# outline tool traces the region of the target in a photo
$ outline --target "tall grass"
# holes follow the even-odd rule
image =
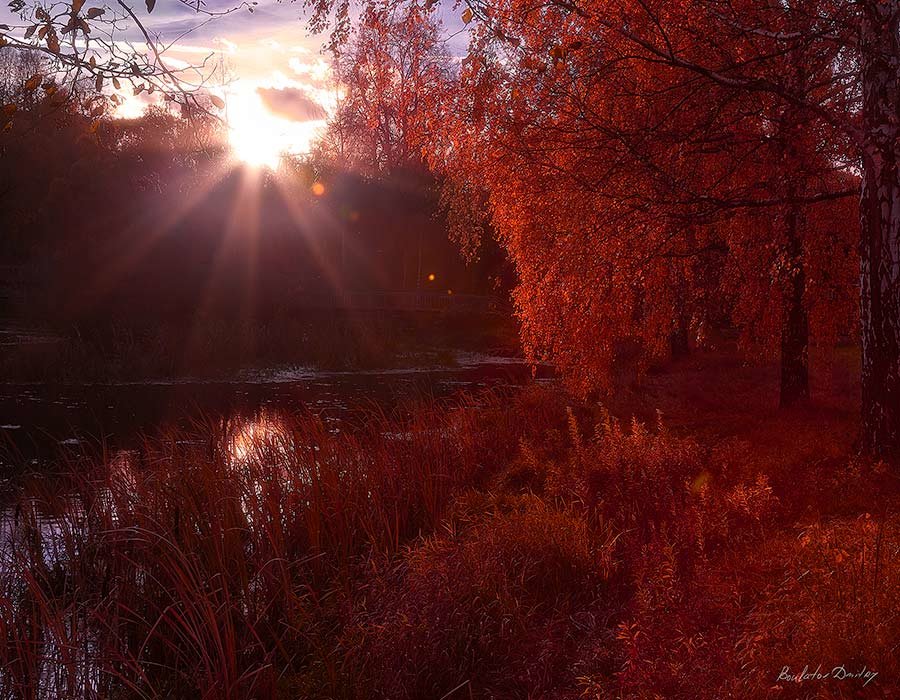
[[[373,413],[353,432],[336,433],[314,417],[281,418],[264,414],[253,424],[212,423],[147,441],[141,450],[66,462],[61,476],[22,478],[0,525],[0,698],[415,698],[622,697],[649,698],[794,697],[776,681],[781,665],[813,662],[875,665],[882,674],[864,692],[890,698],[898,689],[895,672],[900,627],[895,608],[900,572],[897,519],[886,491],[878,516],[809,517],[801,526],[788,519],[797,509],[769,487],[769,476],[750,445],[728,441],[712,446],[635,422],[622,424],[595,407],[573,407],[558,390],[528,389],[513,399],[496,395],[449,407],[423,406],[399,418]],[[853,697],[863,690],[853,683],[797,688],[810,696]],[[866,490],[865,470],[852,465],[834,483]]]
[[[483,477],[499,452],[513,449],[519,432],[536,428],[493,397],[475,407],[459,406],[454,410],[422,407],[401,423],[373,413],[362,432],[336,435],[315,417],[303,416],[292,420],[265,418],[252,428],[211,423],[187,434],[175,433],[147,442],[139,452],[100,459],[100,463],[70,462],[66,478],[30,479],[4,517],[0,567],[0,663],[3,669],[0,691],[4,697],[110,697],[117,688],[139,697],[269,697],[289,675],[327,652],[321,645],[335,609],[353,583],[366,556],[392,556],[413,539],[437,528],[455,492]]]

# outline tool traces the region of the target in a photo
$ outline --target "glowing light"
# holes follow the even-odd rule
[[[429,282],[434,282],[436,278],[436,276],[434,273],[430,273],[427,278]]]
[[[269,128],[269,114],[258,95],[254,92],[238,93],[228,98],[229,141],[233,152],[238,159],[251,166],[275,169],[279,163],[284,144],[276,130]]]
[[[226,102],[226,115],[229,128],[229,143],[236,158],[253,167],[277,168],[283,155],[309,151],[312,141],[316,139],[323,123],[315,122],[295,122],[278,117],[268,110],[254,86],[237,83],[228,92]]]
[[[144,100],[127,93],[119,93],[121,100],[114,110],[114,117],[124,119],[136,119],[142,116],[148,107],[148,103]]]
[[[712,478],[712,476],[709,471],[704,470],[695,478],[691,486],[691,491],[694,493],[699,493],[708,485]]]
[[[322,183],[317,181],[318,182],[314,182],[311,188],[312,193],[316,196],[322,196],[325,192],[325,188]]]

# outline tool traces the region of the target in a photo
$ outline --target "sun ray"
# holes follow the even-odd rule
[[[264,174],[245,167],[240,173],[240,184],[222,240],[216,252],[207,276],[202,297],[198,300],[194,315],[195,323],[187,344],[188,352],[194,350],[203,338],[202,318],[212,307],[219,282],[224,279],[229,256],[243,240],[250,250],[243,269],[243,278],[237,283],[242,284],[241,295],[241,308],[237,310],[242,321],[247,321],[252,309],[255,291],[257,258],[259,238],[260,194]]]
[[[79,303],[89,305],[95,302],[111,291],[162,239],[174,231],[179,223],[204,200],[209,193],[224,179],[231,170],[229,165],[221,165],[200,180],[195,190],[177,206],[164,214],[161,220],[145,228],[141,223],[137,227],[137,235],[127,239],[130,247],[119,255],[111,256],[111,261],[103,271],[102,275],[98,274],[91,285],[83,290]]]

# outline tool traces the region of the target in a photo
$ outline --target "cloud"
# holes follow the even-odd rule
[[[257,92],[266,107],[274,114],[283,118],[299,122],[324,120],[327,116],[325,109],[301,90],[296,88],[267,88],[259,87]]]
[[[331,72],[330,64],[322,58],[318,58],[312,61],[291,57],[288,63],[291,70],[298,75],[306,78],[318,87],[323,87],[327,85]]]

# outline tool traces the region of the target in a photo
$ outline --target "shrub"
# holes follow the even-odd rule
[[[857,517],[815,523],[803,528],[797,538],[781,537],[773,544],[771,554],[778,561],[780,570],[763,591],[747,620],[739,646],[741,663],[746,670],[736,691],[754,695],[779,694],[796,687],[822,698],[895,697],[900,666],[900,620],[897,613],[897,602],[900,598],[900,521],[896,516],[874,517],[867,513]],[[832,678],[795,685],[778,677],[785,666],[796,675],[807,665],[812,672],[821,664],[823,674],[841,666],[852,674],[866,668],[879,674],[863,688],[866,679]]]
[[[703,447],[694,441],[672,435],[660,425],[654,433],[635,420],[626,428],[609,416],[600,423],[591,440],[584,440],[572,425],[573,456],[569,478],[558,478],[552,491],[560,498],[570,492],[592,515],[619,533],[615,554],[621,561],[625,595],[617,627],[619,671],[617,675],[618,692],[634,697],[697,698],[708,690],[711,698],[719,697],[715,678],[736,671],[733,651],[736,635],[728,617],[735,615],[736,586],[720,560],[731,553],[759,545],[774,521],[778,506],[764,475],[756,471],[747,446],[729,441],[715,448]],[[586,690],[609,687],[602,674],[588,673],[581,680]]]
[[[398,562],[380,571],[369,594],[358,604],[344,642],[357,673],[365,677],[367,690],[359,697],[414,698],[438,698],[460,686],[478,696],[512,697],[547,692],[559,683],[570,682],[573,662],[583,632],[571,624],[572,616],[603,610],[611,602],[604,585],[611,570],[611,536],[606,529],[591,530],[582,515],[553,507],[531,495],[496,503],[500,511],[484,515],[457,535],[434,536],[414,547]]]

